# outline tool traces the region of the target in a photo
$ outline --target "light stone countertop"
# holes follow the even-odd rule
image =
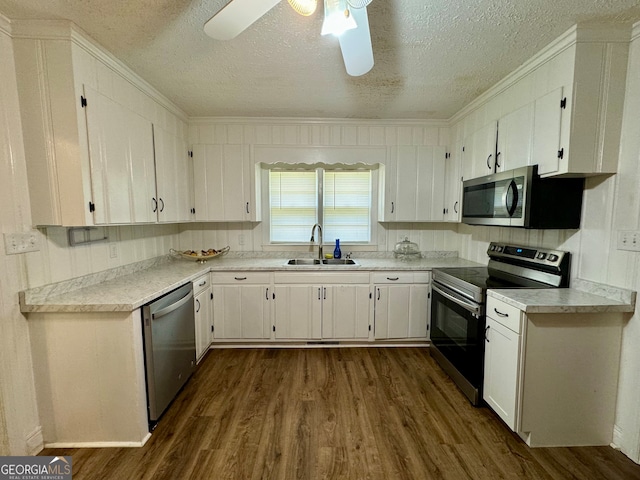
[[[480,264],[458,258],[450,252],[433,252],[434,255],[415,261],[403,261],[392,258],[359,258],[354,255],[354,260],[360,265],[354,266],[285,266],[287,258],[266,258],[227,256],[212,259],[203,264],[183,259],[176,259],[169,257],[161,257],[135,265],[122,267],[68,281],[19,292],[21,312],[130,312],[146,304],[162,295],[211,271],[262,271],[313,272],[351,272],[396,270],[401,271],[423,271],[435,268],[478,266]]]
[[[503,289],[487,290],[488,297],[495,298],[519,309],[528,314],[569,313],[629,313],[635,311],[636,292],[578,279],[572,282],[573,288],[527,289]]]

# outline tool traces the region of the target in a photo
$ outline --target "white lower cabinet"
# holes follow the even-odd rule
[[[512,430],[516,431],[517,400],[520,359],[521,336],[487,315],[485,335],[485,360],[483,394],[483,398],[489,405]]]
[[[369,339],[370,298],[369,273],[310,273],[275,274],[275,309],[274,328],[275,340],[365,340]]]
[[[429,286],[430,272],[386,272],[373,274],[374,292],[374,313],[375,339],[403,339],[412,338],[429,339],[430,315],[430,291]]]
[[[214,341],[251,340],[260,340],[269,339],[271,335],[271,305],[273,294],[271,283],[271,274],[263,272],[213,272],[211,278],[213,285],[213,310],[214,328],[213,333]]]
[[[613,441],[620,348],[624,314],[599,312],[539,313],[527,313],[489,294],[487,301],[487,321],[485,333],[485,364],[483,390],[483,398],[502,420],[530,446],[582,446],[609,445]]]
[[[195,326],[196,358],[198,363],[201,360],[208,350],[211,343],[213,326],[212,297],[212,289],[209,274],[207,274],[193,281],[194,299]]]

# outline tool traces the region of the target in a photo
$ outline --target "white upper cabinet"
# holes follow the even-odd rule
[[[237,145],[226,144],[222,145],[193,145],[194,175],[195,215],[197,221],[256,221],[260,220],[259,206],[256,202],[255,181],[255,167],[252,168],[250,150],[249,145]]]
[[[497,121],[492,121],[465,138],[463,145],[463,176],[465,180],[491,174],[494,173],[496,153],[497,131]]]
[[[158,206],[158,221],[163,222],[186,222],[192,219],[191,210],[193,206],[190,189],[192,172],[189,163],[187,144],[185,140],[158,126],[154,125],[155,164]]]
[[[464,180],[529,165],[537,165],[540,176],[584,176],[615,173],[617,168],[630,32],[621,28],[575,26],[556,41],[494,87],[479,100],[467,107],[471,113],[465,117],[456,120],[455,129],[467,124],[468,132],[464,140],[463,173]],[[483,124],[482,128],[475,130],[475,126]]]
[[[160,163],[159,183],[167,211],[182,208],[172,201],[170,207],[166,201],[170,195],[190,195],[178,171],[168,172],[163,158],[155,159],[154,153],[167,156],[171,141],[154,146],[153,128],[165,127],[172,131],[186,134],[185,117],[171,110],[169,101],[161,97],[131,72],[122,67],[115,59],[85,38],[67,22],[48,27],[43,34],[41,24],[25,22],[21,27],[22,35],[14,40],[22,124],[24,135],[32,218],[34,225],[85,226],[89,225],[147,223],[190,220],[173,213],[165,216],[156,191],[156,160]],[[165,180],[170,177],[176,183],[170,186],[171,194],[165,193]],[[187,215],[192,207],[187,204]],[[55,30],[55,40],[50,36]]]
[[[390,152],[390,159],[385,167],[384,180],[381,185],[384,191],[383,199],[380,210],[380,221],[389,222],[421,222],[444,221],[445,175],[446,147],[440,146],[399,146]]]
[[[498,122],[497,139],[497,148],[495,160],[495,170],[498,172],[510,170],[521,167],[527,166],[531,164],[532,149],[534,126],[534,103],[529,103],[500,118]]]
[[[157,218],[158,202],[156,195],[153,136],[152,123],[87,86],[85,86],[86,112],[93,197],[94,220],[96,224],[121,224],[154,222]]]

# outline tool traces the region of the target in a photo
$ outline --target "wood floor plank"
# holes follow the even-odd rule
[[[305,348],[296,349],[223,349],[211,351],[160,421],[149,442],[140,448],[84,449],[45,449],[42,455],[72,455],[75,480],[124,479],[256,480],[321,479],[492,480],[496,479],[581,480],[640,480],[640,466],[610,447],[550,448],[531,449],[487,408],[472,407],[446,374],[436,365],[425,348]]]

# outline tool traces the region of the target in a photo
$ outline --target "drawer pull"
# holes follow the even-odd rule
[[[506,313],[503,313],[497,310],[497,308],[494,308],[494,312],[501,317],[507,317],[510,315]]]
[[[207,281],[206,283],[206,280],[198,284],[198,286],[201,286],[199,287],[206,285]]]
[[[399,277],[387,277],[386,276],[387,280],[394,281],[398,281],[399,279]]]
[[[196,313],[199,313],[200,309],[200,303],[199,299],[196,299],[196,305],[197,303],[196,309]]]
[[[235,280],[240,281],[246,280],[248,278],[246,277],[235,277],[234,276]]]

